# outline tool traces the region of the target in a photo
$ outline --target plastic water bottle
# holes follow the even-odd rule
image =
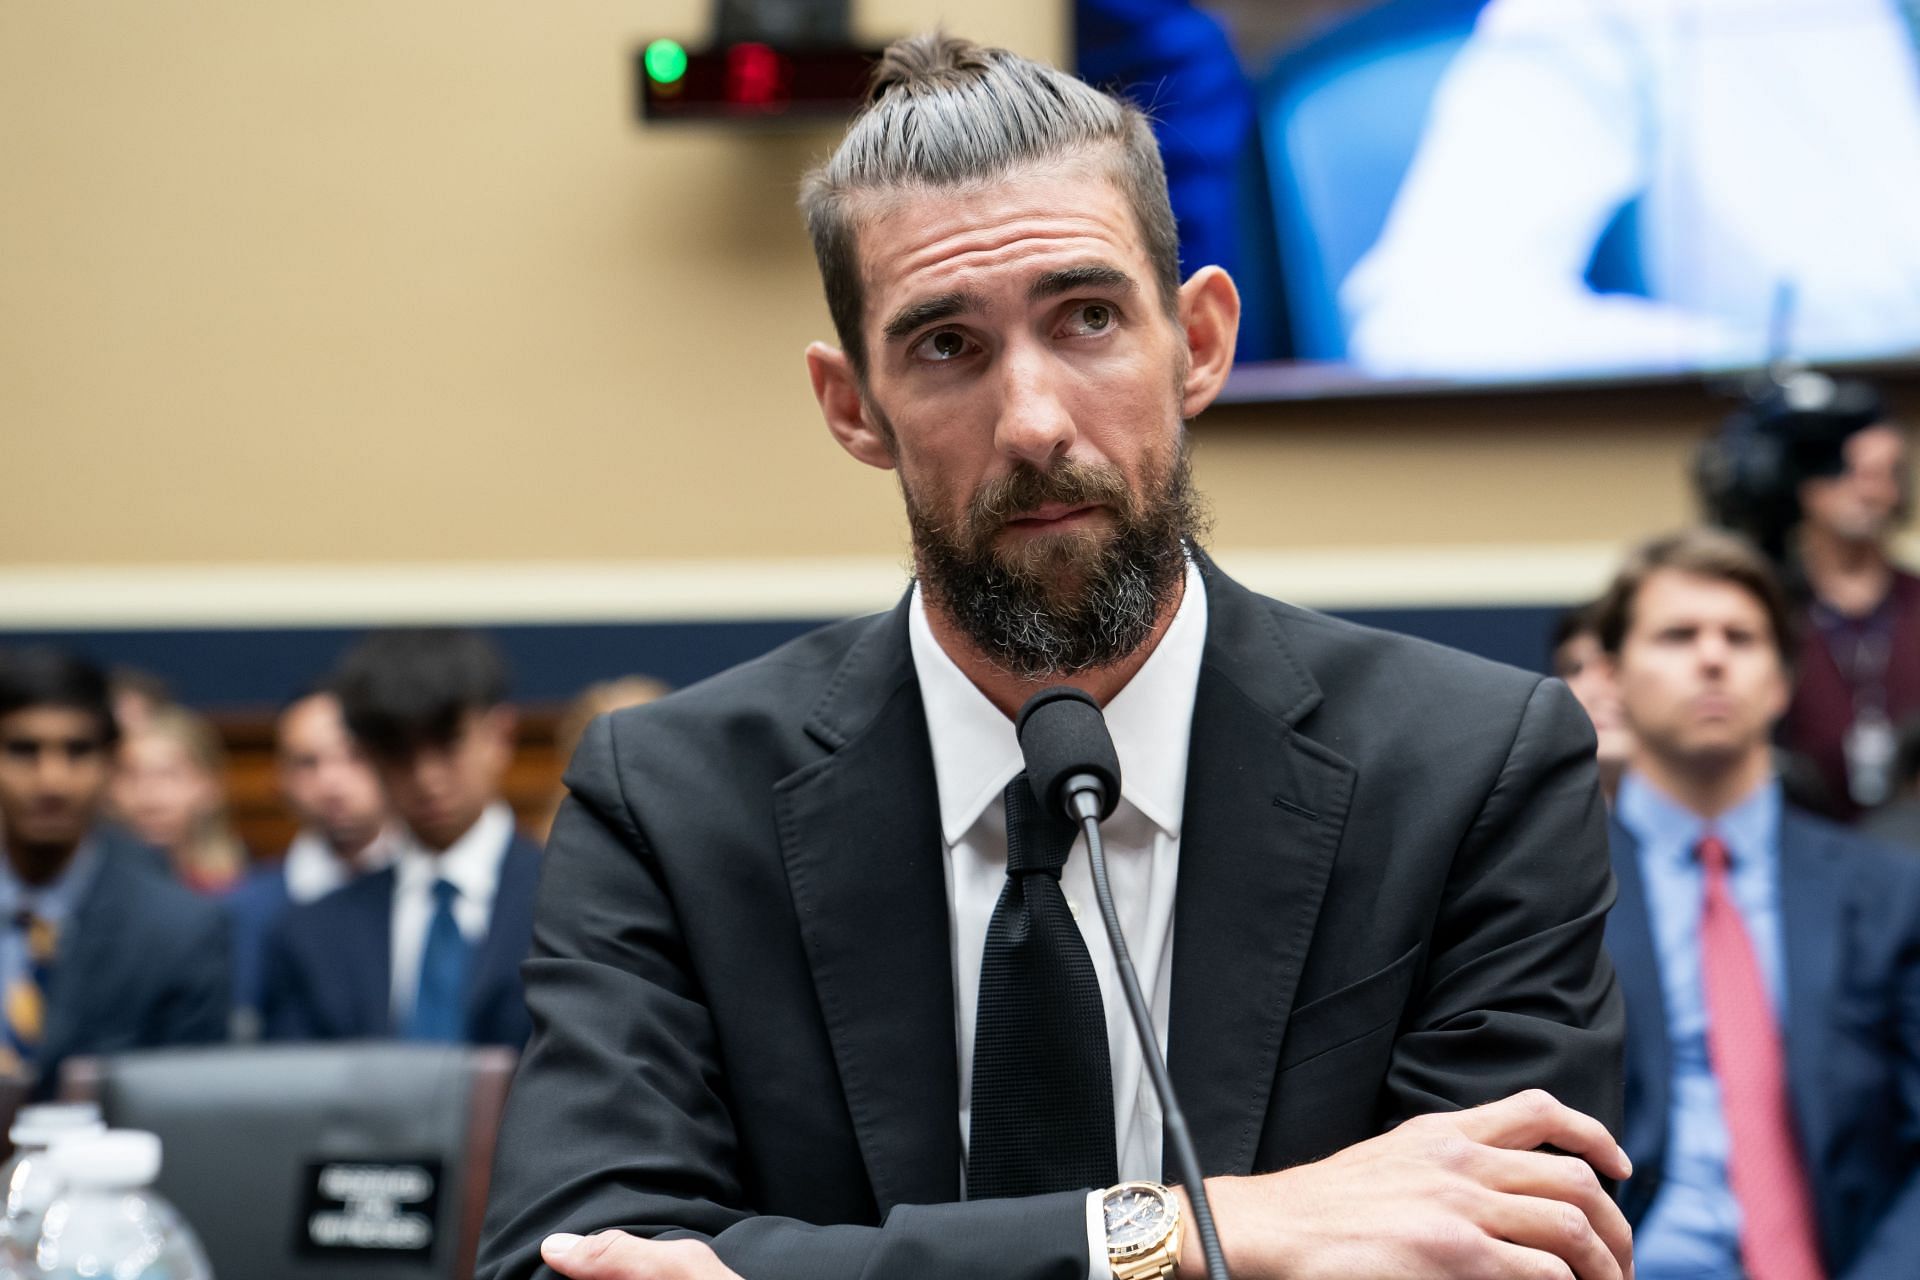
[[[161,1143],[155,1134],[130,1130],[111,1130],[91,1136],[67,1138],[48,1150],[63,1189],[44,1213],[33,1275],[58,1280],[212,1280],[212,1270],[196,1235],[170,1204],[150,1187],[161,1166]]]
[[[48,1147],[73,1136],[96,1134],[105,1130],[98,1106],[90,1104],[41,1104],[21,1109],[8,1132],[15,1153],[0,1171],[0,1280],[17,1280],[32,1274],[43,1214],[60,1189],[60,1182],[52,1168]]]

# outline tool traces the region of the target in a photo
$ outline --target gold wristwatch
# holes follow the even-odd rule
[[[1172,1280],[1180,1253],[1182,1225],[1179,1200],[1165,1186],[1145,1181],[1128,1181],[1105,1190],[1102,1201],[1109,1267],[1114,1280]]]

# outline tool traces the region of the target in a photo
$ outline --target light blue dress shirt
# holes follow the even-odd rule
[[[31,886],[20,879],[0,848],[0,993],[30,973],[30,960],[23,932],[11,926],[19,911],[28,910],[56,927],[63,942],[69,920],[92,879],[98,856],[90,841],[83,842],[59,877],[47,885]],[[4,1030],[0,1030],[0,1045],[6,1042]]]
[[[1636,1273],[1641,1280],[1734,1280],[1743,1275],[1739,1252],[1740,1213],[1727,1181],[1728,1134],[1717,1081],[1709,1064],[1699,928],[1705,876],[1693,850],[1705,835],[1718,834],[1731,853],[1730,892],[1745,924],[1780,1025],[1785,1021],[1784,957],[1778,901],[1781,792],[1772,779],[1711,823],[1686,809],[1631,772],[1622,779],[1616,806],[1617,819],[1636,839],[1664,1001],[1672,1069],[1665,1173],[1660,1190],[1635,1234]]]

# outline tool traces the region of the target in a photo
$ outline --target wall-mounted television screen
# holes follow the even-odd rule
[[[1920,0],[1076,0],[1076,50],[1080,74],[1151,109],[1166,158],[1186,270],[1219,262],[1240,281],[1247,312],[1233,391],[1239,398],[1726,372],[1785,358],[1840,364],[1920,361]]]

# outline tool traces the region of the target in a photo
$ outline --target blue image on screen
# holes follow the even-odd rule
[[[1904,0],[1596,0],[1576,8],[1540,0],[1380,0],[1289,31],[1282,43],[1244,62],[1222,20],[1228,0],[1078,0],[1080,73],[1148,108],[1164,148],[1186,270],[1214,261],[1233,272],[1248,306],[1240,359],[1318,362],[1359,379],[1541,380],[1741,368],[1782,356],[1827,361],[1913,359],[1920,345],[1920,111],[1920,22]]]

